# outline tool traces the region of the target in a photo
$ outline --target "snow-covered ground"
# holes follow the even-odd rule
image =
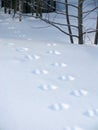
[[[98,95],[98,47],[91,45],[74,45],[68,44],[66,36],[54,28],[43,22],[37,19],[31,18],[24,18],[22,22],[18,22],[18,18],[14,19],[7,15],[4,15],[1,10],[0,15],[0,130],[98,130],[98,101],[97,103]]]

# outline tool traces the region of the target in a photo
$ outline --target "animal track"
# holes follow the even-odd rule
[[[61,80],[67,81],[71,81],[75,80],[75,77],[71,76],[72,75],[68,75],[66,76],[63,75],[58,78]]]
[[[59,79],[62,80],[67,80],[67,77],[65,76],[60,76]]]
[[[39,75],[41,74],[41,71],[37,69],[33,71],[34,74]]]
[[[35,54],[34,53],[33,58],[37,60],[38,59],[40,59],[40,56]]]
[[[16,51],[21,52],[27,51],[25,52],[29,51],[29,48],[24,47],[22,48],[16,48]]]
[[[45,91],[46,90],[56,90],[58,87],[55,85],[49,85],[43,84],[45,85],[42,85],[39,87],[40,89]]]
[[[72,91],[72,93],[71,94],[77,97],[86,96],[88,95],[88,91],[83,89],[79,89],[81,90],[76,90]]]
[[[27,56],[26,54],[24,58],[26,59],[33,60],[33,57],[32,56],[28,54]]]
[[[49,106],[50,109],[56,111],[67,110],[71,107],[67,104],[63,103],[56,103]]]
[[[98,116],[98,109],[90,109],[88,110],[83,114],[89,117],[93,117]]]
[[[35,69],[33,72],[34,74],[39,75],[44,74],[44,75],[48,74],[48,71],[43,69],[44,70]]]
[[[71,81],[75,80],[75,77],[70,75],[66,77],[69,78],[67,79]]]
[[[60,52],[56,50],[49,50],[47,53],[55,55],[61,55],[61,52]]]
[[[40,56],[36,55],[32,55],[34,56],[28,54],[27,56],[26,54],[24,58],[27,59],[31,60],[35,59],[36,60],[40,59]]]
[[[60,63],[56,62],[51,65],[58,67],[63,67],[61,68],[66,67],[67,67],[67,64],[63,63]]]

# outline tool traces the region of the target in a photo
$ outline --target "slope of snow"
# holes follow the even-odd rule
[[[66,41],[67,41],[66,36],[59,32],[54,28],[38,20],[33,19],[29,18],[25,18],[21,23],[16,19],[11,19],[10,16],[5,15],[0,11],[0,129],[3,130],[98,130],[98,105],[97,101],[98,97],[98,55],[98,47],[91,45],[83,45],[83,46],[67,44]]]

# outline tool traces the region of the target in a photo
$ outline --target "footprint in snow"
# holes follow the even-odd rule
[[[70,75],[67,76],[63,75],[59,77],[60,80],[65,81],[74,81],[75,79],[75,77]]]
[[[64,130],[84,130],[84,129],[78,126],[70,127],[68,126],[63,129]]]
[[[98,108],[96,109],[90,109],[85,112],[84,113],[85,116],[89,117],[93,117],[98,116]]]
[[[31,72],[36,75],[41,75],[42,74],[47,75],[48,74],[48,70],[43,70],[45,69],[42,70],[36,69]]]
[[[55,85],[51,85],[43,84],[45,85],[41,85],[39,88],[44,91],[49,90],[56,90],[58,87]]]
[[[56,111],[67,110],[71,107],[67,104],[65,103],[57,103],[50,105],[49,108],[50,109],[54,111]]]
[[[35,59],[36,60],[40,59],[40,56],[38,55],[33,55],[27,54],[29,55],[25,55],[24,58],[24,59],[31,60]]]
[[[62,63],[54,62],[56,63],[51,64],[56,67],[60,67],[64,68],[68,66],[66,65],[68,64]]]
[[[40,59],[40,56],[35,54],[34,53],[33,58],[37,60]]]
[[[56,50],[50,50],[46,53],[56,55],[61,55],[61,52],[60,52]]]
[[[71,92],[72,95],[77,97],[86,96],[88,95],[88,91],[84,89],[79,89],[81,90],[75,90]]]
[[[29,60],[33,60],[33,57],[32,56],[28,54],[29,55],[25,55],[24,58],[24,59]]]
[[[16,48],[16,51],[19,52],[25,52],[29,51],[29,48],[24,47],[22,48],[21,46],[20,48]]]

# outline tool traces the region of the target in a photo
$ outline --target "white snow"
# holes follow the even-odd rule
[[[22,22],[18,22],[18,18],[12,19],[11,16],[5,15],[0,9],[0,130],[98,130],[98,101],[97,103],[98,95],[98,47],[93,45],[74,45],[68,44],[66,36],[51,26],[49,26],[45,23],[37,19],[32,18],[24,17]],[[37,26],[41,27],[43,28],[37,28]]]

